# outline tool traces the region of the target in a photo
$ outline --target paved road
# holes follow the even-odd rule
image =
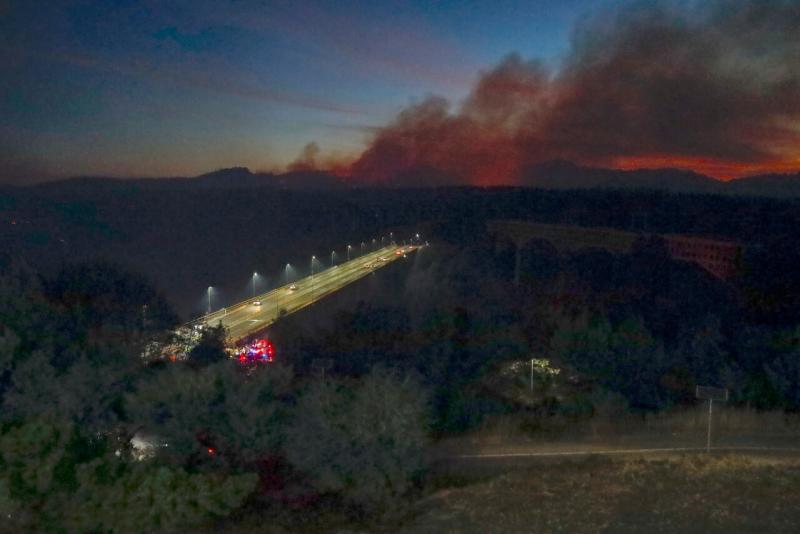
[[[624,443],[553,442],[524,446],[519,444],[503,446],[499,444],[486,446],[470,444],[462,441],[440,444],[440,448],[434,451],[432,456],[437,467],[447,472],[465,470],[472,473],[492,473],[498,470],[502,471],[510,468],[534,465],[542,461],[558,461],[563,459],[596,456],[614,457],[619,456],[641,456],[661,458],[694,453],[704,453],[708,450],[701,444],[703,440],[699,434],[692,444],[691,441],[677,442],[670,440],[663,440],[660,445],[654,442],[632,440]],[[787,439],[769,439],[754,437],[739,439],[727,439],[711,447],[711,454],[733,453],[767,457],[800,458],[800,447],[794,446],[798,438],[789,436],[780,436]]]
[[[705,447],[663,447],[659,448],[594,448],[579,450],[541,451],[505,453],[466,454],[441,458],[440,460],[450,461],[463,460],[490,460],[536,458],[557,457],[574,457],[596,455],[638,455],[671,453],[704,452],[709,450]],[[764,452],[787,453],[800,453],[800,447],[747,446],[715,446],[710,448],[710,452]]]
[[[290,283],[232,306],[202,317],[189,324],[193,325],[199,323],[216,326],[220,322],[229,330],[229,340],[236,342],[260,330],[274,322],[282,309],[287,314],[293,313],[392,262],[403,259],[404,255],[416,251],[417,247],[391,245],[319,272],[295,282],[296,290],[290,289]],[[256,305],[256,300],[262,304]]]

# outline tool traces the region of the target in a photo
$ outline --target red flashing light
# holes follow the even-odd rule
[[[208,454],[213,456],[214,455],[216,454],[216,449],[212,447],[208,447],[207,450]]]
[[[261,362],[272,362],[274,354],[274,347],[272,343],[266,339],[261,338],[256,340],[242,348],[239,358],[239,362],[244,365]]]

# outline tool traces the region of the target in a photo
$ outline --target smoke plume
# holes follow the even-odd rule
[[[313,141],[306,144],[296,159],[286,167],[288,171],[309,171],[317,169],[317,159],[320,152],[320,148],[316,142]]]
[[[527,61],[514,53],[480,77],[467,100],[456,110],[441,97],[431,97],[402,111],[392,123],[381,129],[351,168],[353,176],[385,181],[409,169],[431,167],[470,183],[486,185],[524,181],[526,169],[545,160],[562,158],[584,164],[620,167],[680,166],[726,178],[757,171],[787,170],[800,165],[800,4],[793,0],[638,3],[585,21],[574,29],[569,56],[557,70],[549,70],[538,61]]]

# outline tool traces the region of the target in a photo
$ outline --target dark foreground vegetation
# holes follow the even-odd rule
[[[145,343],[164,336],[179,320],[165,297],[148,280],[111,261],[62,262],[41,269],[24,252],[3,257],[0,285],[0,511],[11,531],[81,532],[208,531],[327,531],[339,529],[428,531],[600,530],[690,530],[701,509],[711,510],[704,530],[757,530],[748,510],[773,511],[766,530],[781,531],[797,519],[787,505],[800,490],[794,465],[779,467],[739,458],[549,464],[533,471],[475,479],[469,472],[441,474],[446,457],[467,451],[472,439],[491,432],[497,446],[564,442],[588,436],[601,446],[647,427],[648,446],[702,445],[702,425],[691,423],[692,435],[681,442],[668,417],[697,410],[696,384],[729,388],[728,413],[741,413],[747,424],[716,422],[731,436],[749,432],[748,446],[777,444],[767,433],[780,433],[780,445],[793,445],[800,399],[800,278],[794,228],[789,208],[778,203],[761,229],[745,228],[740,221],[706,223],[748,243],[738,275],[724,282],[691,264],[671,260],[661,239],[644,232],[629,254],[613,254],[597,248],[562,253],[548,242],[533,242],[522,249],[520,283],[512,283],[516,254],[511,243],[487,233],[483,224],[496,210],[479,206],[480,191],[451,191],[447,215],[416,211],[401,194],[392,207],[368,197],[354,200],[363,214],[379,213],[391,225],[426,224],[433,244],[310,309],[282,319],[268,332],[278,351],[277,363],[255,368],[242,367],[224,356],[222,330],[209,328],[186,362],[144,362],[140,356]],[[657,220],[669,231],[685,231],[654,197],[646,195],[627,200],[648,209],[650,225]],[[602,202],[602,192],[575,212],[582,222],[608,224],[616,210]],[[729,198],[723,209],[754,217],[769,205]],[[537,199],[540,218],[559,220],[556,200]],[[679,204],[670,197],[663,203],[697,208],[687,216],[703,221],[697,198]],[[507,213],[530,214],[521,203]]]
[[[359,381],[333,377],[324,380],[293,375],[291,368],[278,365],[265,369],[241,368],[222,351],[221,331],[212,328],[185,363],[144,363],[138,353],[157,325],[162,327],[175,317],[166,312],[148,319],[131,299],[142,299],[150,310],[164,309],[161,297],[135,278],[105,264],[72,269],[51,281],[7,264],[0,295],[0,355],[2,410],[0,425],[0,504],[4,526],[14,531],[92,532],[130,532],[184,530],[194,525],[209,525],[239,509],[345,507],[356,518],[384,509],[394,501],[416,493],[426,466],[426,398],[417,378],[378,365]]]

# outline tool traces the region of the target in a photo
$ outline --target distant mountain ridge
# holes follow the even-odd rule
[[[553,160],[529,167],[523,174],[521,186],[550,189],[593,189],[591,188],[657,190],[682,193],[697,193],[750,195],[783,198],[800,197],[800,173],[754,175],[725,182],[706,175],[689,170],[672,168],[626,170],[581,166],[566,160]]]
[[[581,166],[565,160],[552,160],[530,167],[523,175],[523,186],[552,189],[613,188],[631,188],[664,190],[676,192],[718,192],[722,183],[718,180],[689,170],[673,169],[648,169],[622,170]]]
[[[624,170],[582,166],[566,160],[551,160],[526,168],[520,182],[509,186],[562,190],[573,189],[618,189],[651,190],[679,193],[748,195],[778,198],[800,198],[800,173],[754,175],[724,182],[709,176],[689,170],[672,168]],[[344,178],[328,171],[314,170],[292,171],[283,173],[261,172],[254,173],[245,167],[230,167],[188,178],[142,178],[122,179],[116,178],[82,177],[40,184],[34,187],[74,188],[101,187],[143,187],[154,188],[178,185],[185,186],[194,185],[203,188],[241,189],[267,187],[286,190],[311,191],[340,190],[356,188],[425,188],[463,186],[457,178],[434,168],[422,167],[408,169],[383,182],[374,182],[361,178]]]
[[[341,178],[330,172],[312,170],[302,171],[292,171],[280,174],[270,173],[253,173],[246,167],[233,167],[218,170],[191,178],[194,182],[208,186],[243,188],[267,186],[283,189],[314,190],[338,188],[345,185]]]
[[[740,178],[726,183],[726,187],[730,192],[748,195],[758,195],[780,197],[800,197],[800,172],[788,174],[766,174]]]

